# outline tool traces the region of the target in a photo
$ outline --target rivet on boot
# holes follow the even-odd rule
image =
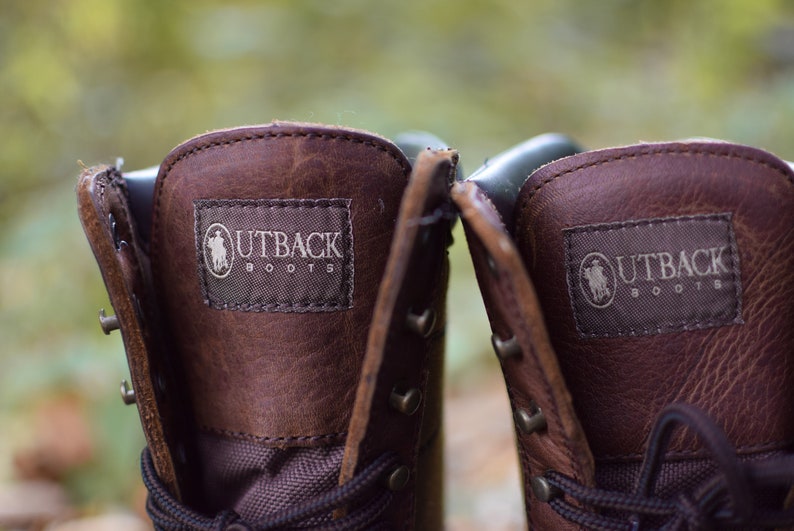
[[[541,476],[536,476],[531,478],[530,482],[533,493],[538,500],[545,503],[550,501],[562,495],[562,491],[558,488],[550,484],[547,479]]]
[[[530,403],[529,410],[519,408],[515,410],[514,417],[516,424],[522,433],[527,434],[531,434],[546,428],[547,424],[544,414],[534,401]]]
[[[497,334],[493,334],[491,338],[492,345],[498,357],[502,360],[521,355],[522,350],[515,336],[512,336],[504,340],[500,339]]]
[[[116,315],[106,316],[104,309],[100,309],[99,314],[99,319],[101,328],[105,335],[109,335],[113,331],[119,329],[120,326]]]
[[[408,467],[404,465],[401,465],[396,468],[387,475],[385,479],[386,485],[387,488],[392,491],[398,491],[404,489],[408,482],[410,477],[410,471]]]
[[[425,309],[425,311],[418,315],[412,312],[409,312],[406,321],[408,328],[417,334],[425,338],[429,336],[434,327],[436,319],[436,313],[431,308]]]
[[[136,398],[134,390],[129,385],[126,379],[122,379],[120,386],[120,392],[122,400],[125,405],[130,405],[136,403]]]
[[[403,392],[401,392],[396,386],[392,391],[389,399],[389,403],[392,408],[406,415],[411,416],[418,410],[421,403],[422,397],[421,391],[415,388],[411,388]]]

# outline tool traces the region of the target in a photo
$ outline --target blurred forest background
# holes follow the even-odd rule
[[[144,496],[137,463],[143,442],[135,408],[122,406],[117,382],[128,375],[120,335],[103,336],[95,312],[109,307],[100,276],[77,219],[73,188],[81,166],[124,158],[126,171],[156,164],[179,142],[207,130],[279,119],[331,123],[367,129],[391,137],[406,129],[431,130],[461,150],[465,171],[470,174],[484,159],[528,137],[551,130],[567,133],[589,148],[706,135],[765,148],[785,158],[794,158],[794,4],[781,0],[601,0],[593,3],[574,0],[437,0],[389,2],[358,0],[265,1],[151,0],[4,0],[0,5],[0,291],[0,528],[25,527],[11,517],[29,509],[48,521],[47,511],[59,518],[88,517],[94,528],[122,528],[121,520],[102,520],[102,515],[140,514]],[[521,529],[524,524],[509,412],[463,237],[459,233],[453,255],[448,354],[448,525],[450,529]]]

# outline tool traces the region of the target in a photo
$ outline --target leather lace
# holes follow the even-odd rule
[[[380,484],[385,473],[398,463],[397,455],[383,454],[349,482],[336,487],[325,493],[283,510],[278,511],[252,522],[245,521],[234,510],[226,510],[214,516],[207,516],[192,509],[179,502],[162,483],[157,475],[149,450],[145,448],[142,455],[141,464],[143,481],[149,492],[146,508],[156,530],[171,531],[193,530],[204,531],[245,531],[307,529],[330,531],[372,529],[377,528],[376,520],[385,510],[392,498],[392,492]],[[318,523],[312,523],[336,510],[353,507],[341,518]]]
[[[696,407],[685,404],[673,404],[664,409],[658,418],[652,431],[637,485],[632,493],[619,492],[587,487],[564,475],[554,471],[547,472],[544,476],[550,485],[561,494],[549,501],[549,505],[560,515],[572,522],[593,530],[616,531],[629,531],[655,529],[668,531],[681,530],[723,529],[736,527],[779,528],[794,526],[794,509],[773,510],[757,507],[752,495],[762,489],[794,487],[794,455],[775,456],[760,460],[740,460],[725,434],[708,415]],[[717,466],[716,472],[690,491],[665,498],[654,497],[654,488],[667,448],[676,429],[686,427],[698,436]],[[623,517],[601,514],[597,511],[628,515]]]

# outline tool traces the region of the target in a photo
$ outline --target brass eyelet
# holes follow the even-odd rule
[[[422,399],[422,394],[420,390],[416,388],[412,388],[408,389],[404,392],[395,387],[390,394],[389,401],[390,406],[397,411],[408,416],[415,414],[418,410]]]
[[[126,379],[122,379],[120,385],[120,392],[122,400],[125,405],[131,405],[136,403],[136,397],[134,389],[130,387]]]
[[[406,318],[406,324],[409,329],[422,337],[427,338],[432,333],[436,320],[436,313],[432,308],[428,308],[420,314],[416,314],[411,311],[410,310]]]
[[[494,333],[491,338],[492,345],[496,353],[500,360],[505,360],[512,357],[516,357],[521,355],[522,351],[517,339],[514,335],[504,340],[500,338]]]
[[[399,491],[406,487],[410,478],[410,469],[404,465],[400,465],[391,471],[385,478],[385,484],[388,489],[392,491]]]
[[[120,324],[116,315],[106,316],[104,309],[100,309],[99,314],[99,320],[101,328],[105,335],[109,335],[111,332],[120,328]]]
[[[523,433],[528,435],[540,431],[545,430],[547,426],[545,416],[537,404],[534,401],[530,403],[529,409],[517,408],[514,413],[514,419],[519,430]]]
[[[563,494],[561,490],[553,485],[543,476],[535,476],[531,478],[530,483],[532,491],[538,501],[546,503],[554,499],[559,497]]]

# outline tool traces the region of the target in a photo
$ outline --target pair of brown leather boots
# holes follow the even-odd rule
[[[136,402],[148,444],[142,456],[143,479],[150,492],[147,508],[157,529],[442,529],[442,376],[450,230],[458,215],[462,220],[513,410],[530,529],[661,529],[792,528],[794,475],[794,173],[787,163],[763,151],[728,143],[701,141],[642,145],[582,153],[564,136],[540,136],[491,160],[466,180],[457,179],[457,154],[429,135],[411,134],[392,142],[358,130],[307,124],[277,123],[202,134],[178,147],[153,171],[124,174],[109,165],[86,169],[78,187],[79,213],[108,289],[115,316],[100,315],[104,331],[121,328],[133,385],[121,384],[125,402]]]

